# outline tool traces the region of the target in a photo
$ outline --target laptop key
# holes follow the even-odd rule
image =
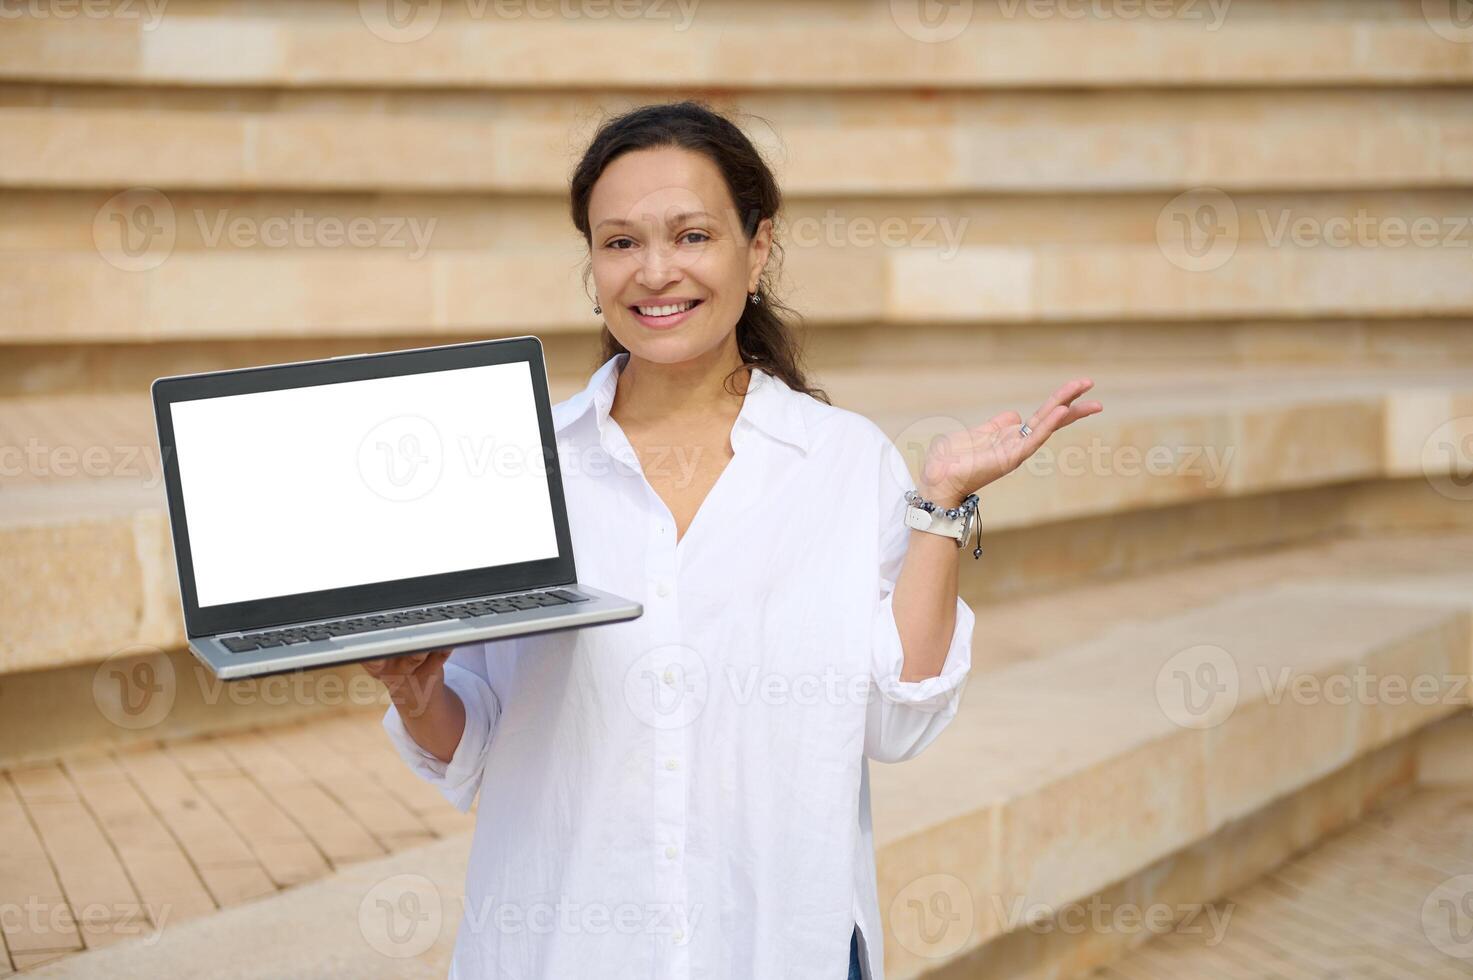
[[[563,598],[549,594],[541,594],[533,597],[538,604],[542,606],[547,606],[565,604],[569,604],[569,601]]]
[[[230,637],[222,639],[221,642],[227,649],[234,653],[239,653],[246,652],[257,649],[257,643],[249,638],[243,636],[241,637]]]

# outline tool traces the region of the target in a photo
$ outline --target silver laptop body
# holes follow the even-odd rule
[[[221,679],[232,680],[524,635],[625,621],[643,615],[642,604],[577,583],[541,342],[534,336],[494,340],[159,378],[152,393],[189,649]]]

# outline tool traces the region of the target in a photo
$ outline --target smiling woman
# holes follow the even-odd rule
[[[954,718],[970,663],[974,614],[958,596],[957,540],[906,521],[906,493],[917,488],[898,449],[872,421],[836,406],[806,384],[783,307],[766,285],[780,196],[770,170],[736,124],[696,102],[641,107],[601,127],[572,176],[572,220],[586,241],[603,324],[603,359],[584,390],[552,408],[560,455],[612,462],[562,470],[580,582],[643,599],[644,615],[624,624],[466,646],[403,665],[375,665],[394,697],[384,724],[404,760],[464,810],[481,798],[451,976],[554,978],[601,976],[670,978],[835,977],[882,978],[883,948],[869,794],[868,761],[901,762],[924,750]],[[1061,389],[1027,423],[1010,412],[947,443],[969,451],[937,459],[926,502],[952,510],[970,490],[1005,473],[1077,411],[1065,405],[1089,385],[1076,382]]]

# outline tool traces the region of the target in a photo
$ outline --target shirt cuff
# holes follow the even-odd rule
[[[444,684],[459,697],[465,709],[465,725],[462,737],[450,761],[445,763],[418,745],[406,728],[396,706],[391,705],[384,716],[382,724],[397,752],[413,772],[433,785],[461,812],[468,812],[479,788],[494,729],[500,714],[500,702],[488,682],[475,672],[447,662],[444,666]]]
[[[890,702],[932,712],[940,711],[949,707],[954,711],[964,681],[970,669],[972,638],[975,625],[975,614],[961,598],[957,599],[954,629],[941,673],[937,676],[914,681],[901,681],[900,676],[904,663],[904,653],[893,609],[893,589],[881,602],[874,619],[874,643],[873,675],[881,697]]]

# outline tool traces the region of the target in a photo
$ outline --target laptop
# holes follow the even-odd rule
[[[642,616],[642,604],[577,582],[541,341],[535,336],[492,340],[160,378],[151,387],[188,647],[218,678],[234,680],[518,636],[617,623]]]

